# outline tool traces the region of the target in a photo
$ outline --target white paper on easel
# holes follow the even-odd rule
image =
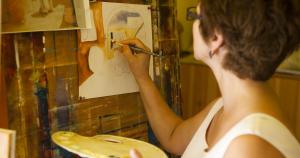
[[[82,29],[80,30],[81,36],[81,42],[92,41],[96,41],[97,39],[97,33],[94,20],[94,16],[92,11],[90,11],[91,23],[91,28],[87,29]]]
[[[3,129],[0,128],[0,157],[7,158],[14,158],[15,156],[15,151],[16,135],[16,131],[13,130]]]
[[[152,41],[152,34],[151,11],[148,9],[150,5],[127,4],[121,3],[116,3],[102,2],[102,13],[104,32],[106,38],[104,47],[96,46],[92,46],[89,50],[89,55],[88,59],[89,67],[93,74],[87,78],[79,87],[79,96],[86,99],[91,98],[115,95],[127,93],[138,92],[138,86],[134,77],[130,69],[126,59],[118,48],[116,50],[111,41],[112,39],[117,41],[132,38],[139,38],[146,46],[152,50],[153,46]],[[153,60],[151,57],[150,70],[150,75],[153,76]],[[91,36],[88,40],[92,40]]]
[[[74,4],[77,22],[79,28],[91,28],[92,26],[91,20],[92,18],[90,12],[91,12],[90,9],[89,0],[73,0]]]

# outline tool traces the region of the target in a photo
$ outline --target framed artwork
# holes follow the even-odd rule
[[[90,22],[89,0],[2,0],[2,19],[1,23],[2,27],[2,33],[9,33],[28,32],[45,31],[66,30],[84,28],[90,27],[89,20]]]

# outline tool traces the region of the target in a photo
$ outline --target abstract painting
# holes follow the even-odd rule
[[[92,29],[81,30],[79,34],[80,38],[78,55],[79,71],[79,96],[86,99],[107,96],[136,92],[138,91],[138,86],[130,70],[126,59],[120,51],[119,47],[113,44],[112,40],[118,41],[130,38],[139,38],[147,46],[152,50],[152,36],[151,13],[148,5],[127,4],[121,3],[97,2],[91,4],[92,16]],[[149,70],[153,70],[151,66]]]

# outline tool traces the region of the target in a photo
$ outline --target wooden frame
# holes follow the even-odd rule
[[[7,98],[6,94],[6,90],[4,76],[5,76],[3,71],[4,69],[3,70],[2,47],[0,50],[0,128],[7,128],[8,126],[8,117],[7,106],[7,102],[6,98]],[[0,34],[0,45],[2,45],[2,34]],[[2,20],[2,16],[0,16],[0,23]],[[0,25],[0,32],[2,29],[2,25]],[[0,3],[0,8],[2,8],[2,3]]]
[[[8,128],[8,119],[7,104],[7,100],[5,83],[4,76],[4,71],[2,59],[2,53],[0,52],[1,53],[0,56],[0,128]],[[1,34],[0,36],[0,43],[1,41]]]

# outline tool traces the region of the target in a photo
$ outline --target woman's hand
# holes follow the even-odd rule
[[[146,54],[142,53],[138,53],[134,54],[128,45],[133,45],[140,48],[147,50],[151,50],[149,48],[145,46],[143,42],[138,39],[134,38],[136,39],[129,39],[122,41],[119,42],[125,45],[122,46],[122,52],[127,59],[131,70],[137,80],[142,79],[149,78],[149,66],[150,56]]]
[[[130,152],[130,158],[142,158],[142,156],[137,150],[133,149],[131,149]]]

